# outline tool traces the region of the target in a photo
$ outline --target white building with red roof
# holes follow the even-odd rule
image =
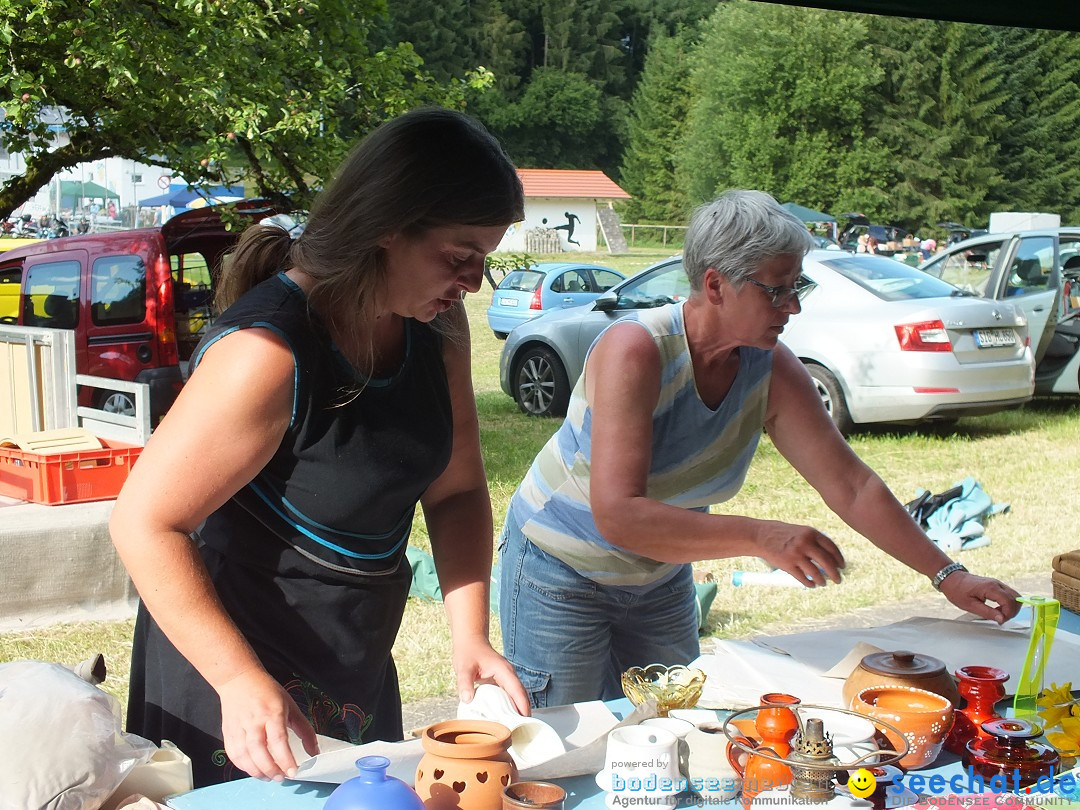
[[[596,251],[598,247],[598,207],[608,208],[613,200],[630,199],[630,195],[602,172],[597,170],[518,169],[525,193],[525,219],[509,228],[497,250],[503,252],[546,253],[564,251]]]

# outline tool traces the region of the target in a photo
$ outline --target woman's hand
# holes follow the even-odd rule
[[[1020,607],[1020,603],[1016,601],[1020,594],[1009,586],[996,579],[980,576],[964,571],[957,571],[944,579],[940,586],[940,590],[952,604],[963,610],[1000,624],[1016,615]]]
[[[759,550],[758,555],[775,568],[780,568],[811,587],[826,585],[827,579],[839,584],[841,580],[840,571],[845,564],[842,554],[830,538],[811,527],[785,523],[778,521],[760,521],[761,528],[755,540]]]
[[[297,764],[289,745],[287,730],[291,728],[299,737],[308,755],[318,754],[318,747],[315,731],[280,684],[262,670],[247,670],[217,688],[222,710],[222,731],[226,753],[233,764],[255,778],[278,781],[295,775]]]
[[[477,635],[460,642],[455,640],[453,659],[460,699],[468,704],[473,699],[476,683],[493,683],[501,687],[509,696],[520,714],[528,717],[531,713],[529,699],[511,664],[494,650],[485,636]]]

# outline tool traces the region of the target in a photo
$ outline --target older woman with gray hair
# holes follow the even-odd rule
[[[500,609],[505,652],[535,707],[619,696],[619,673],[634,664],[690,662],[699,652],[691,561],[755,555],[812,587],[839,581],[845,558],[831,538],[806,525],[708,511],[739,491],[764,429],[777,449],[845,522],[885,552],[925,575],[955,606],[1001,623],[1018,612],[1017,593],[1002,582],[970,574],[929,541],[880,479],[851,449],[833,425],[800,361],[778,340],[789,318],[798,313],[802,258],[812,245],[805,226],[762,191],[730,191],[695,212],[685,238],[684,264],[693,291],[685,301],[637,312],[614,323],[594,342],[572,396],[565,422],[538,455],[512,499],[500,543],[501,569]]]

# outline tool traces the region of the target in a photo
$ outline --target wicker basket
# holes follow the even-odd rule
[[[1053,560],[1051,581],[1052,579],[1053,596],[1060,602],[1061,606],[1075,613],[1080,613],[1080,549],[1058,555]]]

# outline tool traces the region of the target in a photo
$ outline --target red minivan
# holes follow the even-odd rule
[[[45,240],[0,253],[0,289],[12,290],[17,283],[18,295],[0,298],[0,323],[75,330],[76,372],[149,384],[152,424],[156,424],[177,396],[185,376],[188,359],[211,320],[213,288],[225,253],[234,246],[247,217],[256,222],[277,212],[259,201],[245,201],[225,206],[206,207],[183,212],[159,227],[96,233]],[[110,412],[134,415],[134,398],[126,392],[106,391],[80,393],[81,404],[90,404]],[[218,210],[229,210],[242,218],[239,225],[224,223]],[[237,223],[236,217],[227,216],[228,223]]]

